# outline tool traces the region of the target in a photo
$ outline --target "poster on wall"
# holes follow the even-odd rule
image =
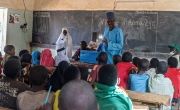
[[[16,24],[20,22],[19,21],[20,15],[18,14],[10,14],[9,17],[9,23],[15,24],[14,23]]]

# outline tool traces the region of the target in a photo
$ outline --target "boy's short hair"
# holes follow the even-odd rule
[[[45,84],[48,79],[48,76],[49,72],[44,66],[38,65],[40,66],[35,66],[30,69],[29,80],[30,80],[30,84],[33,85],[39,86]]]
[[[103,66],[102,66],[99,71],[98,76],[99,74],[99,79],[98,83],[110,86],[114,86],[117,82],[117,71],[115,66],[110,64],[108,64]]]
[[[96,59],[97,60],[99,64],[107,64],[108,57],[106,52],[103,52],[99,53],[99,54]]]
[[[21,71],[21,64],[19,60],[17,59],[8,59],[4,65],[4,67],[3,71],[7,78],[8,77],[14,79],[15,79],[20,75]]]
[[[12,45],[6,45],[4,48],[4,52],[7,54],[11,54],[9,52],[13,49],[14,49],[16,48]]]
[[[157,66],[157,74],[165,74],[167,71],[168,66],[166,62],[164,61],[160,61]]]
[[[168,66],[173,68],[177,68],[178,64],[178,60],[174,57],[170,57],[169,59],[168,57]]]
[[[152,58],[150,62],[150,68],[157,68],[158,64],[159,64],[159,60],[156,58]]]
[[[32,60],[32,58],[31,54],[27,53],[26,53],[22,55],[21,58],[21,63],[27,63],[31,64]]]
[[[98,107],[95,95],[93,90],[90,84],[85,81],[79,80],[75,80],[71,81],[64,85],[62,89],[61,90],[61,97],[59,97],[59,108],[62,110],[98,110]]]
[[[87,42],[85,41],[81,41],[80,45],[87,46]]]
[[[120,62],[121,62],[122,59],[120,55],[114,55],[113,58],[113,64],[115,65]]]
[[[88,67],[84,66],[80,66],[78,67],[81,74],[81,79],[87,81],[88,76],[89,74]]]
[[[19,57],[23,56],[22,55],[27,53],[28,55],[29,51],[25,49],[23,51],[22,49],[19,53]]]
[[[134,57],[133,59],[133,63],[137,68],[139,66],[141,59],[137,57]]]
[[[143,71],[147,71],[149,67],[149,61],[146,59],[141,59],[140,63],[138,67],[139,67],[139,70]]]
[[[123,53],[122,57],[122,61],[125,62],[131,62],[132,60],[132,54],[130,52],[126,52],[124,53]]]
[[[79,70],[76,66],[72,65],[68,67],[64,72],[64,83],[66,83],[72,80],[78,79],[81,75],[80,76],[80,71]]]

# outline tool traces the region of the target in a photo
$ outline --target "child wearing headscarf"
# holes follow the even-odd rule
[[[55,64],[55,60],[53,59],[52,54],[50,49],[44,49],[41,54],[40,63],[40,65],[44,66],[49,70],[52,72],[53,72]]]
[[[35,65],[40,65],[40,57],[41,53],[38,51],[33,51],[32,54],[32,63],[35,67]]]

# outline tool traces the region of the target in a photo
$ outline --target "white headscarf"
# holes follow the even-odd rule
[[[62,49],[62,44],[61,46],[59,42],[62,42],[59,40],[63,40],[64,42],[64,46],[66,49],[66,54],[70,59],[72,56],[72,38],[67,28],[62,28],[62,31],[56,43],[56,50],[60,49],[61,47]],[[65,36],[63,33],[64,30],[68,31],[67,32],[67,33]]]

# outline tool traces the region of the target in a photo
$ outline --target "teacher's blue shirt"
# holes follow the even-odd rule
[[[122,53],[124,42],[124,38],[122,29],[118,27],[114,27],[114,29],[110,31],[109,28],[110,27],[106,27],[104,31],[104,36],[107,40],[108,41],[108,45],[106,47],[106,49],[105,49],[108,55],[108,63],[113,64],[113,56],[116,55],[121,55]]]

